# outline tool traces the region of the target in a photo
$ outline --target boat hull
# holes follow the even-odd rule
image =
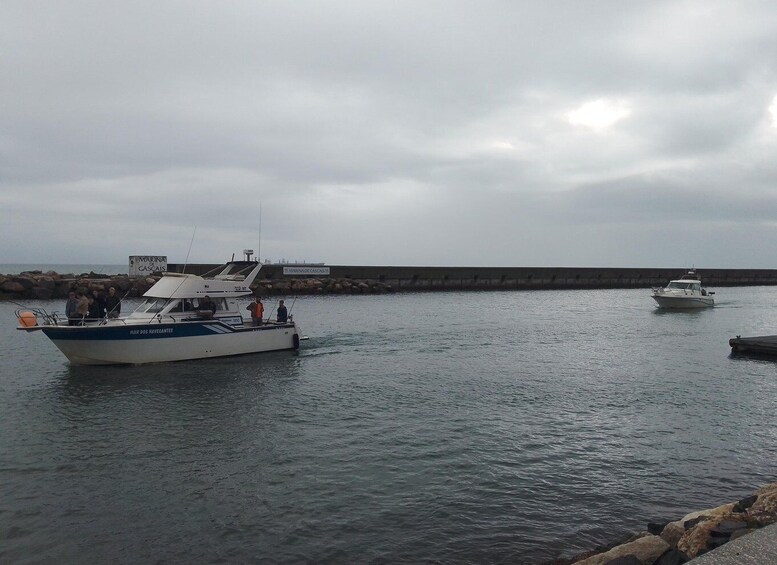
[[[84,365],[137,364],[155,363],[228,356],[283,350],[291,350],[299,347],[299,335],[295,323],[272,324],[256,327],[233,327],[222,322],[205,321],[189,323],[68,327],[54,326],[40,328],[73,364]]]
[[[714,306],[714,299],[709,296],[697,296],[685,295],[677,296],[662,294],[653,294],[652,296],[660,308],[671,309],[694,309],[705,308]]]

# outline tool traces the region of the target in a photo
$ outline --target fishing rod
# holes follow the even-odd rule
[[[269,324],[271,317],[272,312],[268,312],[267,324],[268,322]],[[275,307],[274,307],[277,313],[277,309],[280,302],[280,300],[279,299],[276,303]],[[277,318],[276,319],[277,321]]]
[[[291,305],[288,310],[289,319],[292,315],[292,311],[297,299],[297,296],[295,296]]]

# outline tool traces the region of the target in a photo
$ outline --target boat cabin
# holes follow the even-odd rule
[[[251,295],[250,285],[261,268],[261,264],[254,261],[231,261],[211,274],[201,276],[181,273],[167,273],[148,291],[144,294],[145,300],[126,320],[130,322],[146,322],[150,320],[162,322],[185,322],[205,319],[197,312],[201,299],[208,295],[216,308],[213,319],[235,326],[244,324],[237,298]]]

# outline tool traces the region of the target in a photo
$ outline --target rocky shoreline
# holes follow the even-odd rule
[[[0,275],[0,300],[8,300],[15,301],[25,299],[47,300],[52,299],[65,299],[70,290],[89,292],[94,291],[105,292],[113,285],[121,297],[140,297],[160,279],[162,275],[155,275],[144,277],[130,277],[126,275],[108,275],[91,272],[79,274],[62,274],[55,272],[28,271],[19,274],[11,275]],[[250,288],[259,296],[318,294],[378,294],[395,292],[391,285],[375,280],[366,279],[362,280],[338,278],[277,279],[256,279]]]
[[[635,534],[624,540],[580,554],[571,558],[548,561],[545,565],[670,565],[681,564],[761,528],[777,522],[777,481],[764,486],[746,498],[710,509],[702,510],[688,514],[677,520],[665,523],[648,523],[645,531]]]

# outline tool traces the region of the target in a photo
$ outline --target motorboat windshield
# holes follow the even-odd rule
[[[667,285],[666,289],[669,290],[697,291],[701,292],[701,285],[699,282],[681,281],[672,281]]]

